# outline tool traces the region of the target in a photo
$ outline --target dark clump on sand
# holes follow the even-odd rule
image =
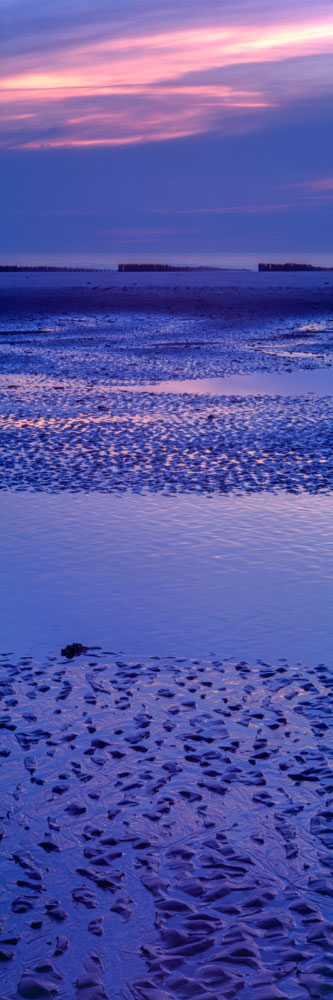
[[[75,657],[88,652],[88,648],[78,642],[74,642],[65,646],[61,651],[61,655],[68,659],[72,659]]]
[[[281,661],[274,666],[216,659],[208,662],[154,656],[145,662],[127,661],[119,654],[88,651],[71,664],[52,656],[41,663],[28,656],[17,662],[1,657],[0,690],[3,709],[0,716],[2,877],[0,952],[0,990],[2,998],[72,997],[81,1000],[179,1000],[183,998],[267,1000],[330,996],[333,970],[332,871],[333,821],[332,680],[325,664],[309,669]]]

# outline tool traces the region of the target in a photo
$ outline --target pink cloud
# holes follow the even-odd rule
[[[179,210],[176,214],[183,215],[214,215],[237,214],[247,214],[249,215],[261,213],[287,211],[292,209],[296,206],[291,202],[274,202],[270,203],[235,205],[227,205],[219,207],[194,208],[190,209]],[[157,214],[163,214],[164,210],[156,209]]]
[[[317,179],[300,182],[295,186],[306,191],[317,193],[333,192],[333,177],[329,178]]]
[[[328,19],[322,21],[252,28],[235,26],[224,29],[218,26],[151,35],[108,39],[102,42],[74,45],[48,53],[46,61],[40,52],[26,57],[26,66],[22,69],[21,60],[10,59],[7,74],[4,64],[2,87],[20,90],[25,88],[41,90],[63,88],[147,85],[181,77],[190,72],[200,72],[234,64],[281,60],[290,57],[310,55],[333,51],[333,22]]]
[[[30,148],[70,146],[118,145],[177,138],[214,130],[244,111],[250,115],[281,102],[288,102],[288,86],[273,98],[266,81],[259,91],[257,86],[242,86],[242,66],[250,67],[255,82],[257,63],[276,64],[282,60],[333,53],[333,25],[332,20],[313,17],[311,21],[253,26],[228,23],[224,28],[219,24],[127,37],[107,37],[103,40],[57,45],[44,56],[41,50],[10,58],[3,62],[2,99],[6,106],[6,125],[2,145]],[[239,67],[239,83],[234,87],[202,82],[199,75],[231,66]],[[302,92],[301,69],[298,89]],[[194,79],[190,83],[187,78],[190,73]]]

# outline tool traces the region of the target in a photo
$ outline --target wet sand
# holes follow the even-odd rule
[[[250,1000],[330,996],[333,969],[332,960],[332,745],[328,734],[332,719],[332,685],[326,665],[310,669],[281,662],[275,665],[222,661],[204,662],[153,657],[146,662],[127,661],[120,654],[94,650],[69,661],[58,657],[39,662],[28,657],[17,662],[1,657],[1,831],[4,866],[1,899],[1,997],[57,997],[90,1000],[125,997],[141,1000],[193,997],[215,1000],[240,996]]]
[[[0,482],[1,489],[75,490],[223,493],[277,490],[324,492],[332,485],[332,418],[333,356],[332,281],[322,274],[305,276],[246,274],[214,276],[202,287],[202,278],[194,275],[184,287],[184,277],[164,275],[152,284],[151,275],[131,276],[132,282],[124,286],[124,275],[110,274],[111,290],[104,289],[105,275],[99,276],[99,292],[92,283],[74,287],[72,274],[67,288],[62,275],[26,277],[12,275],[12,285],[2,286],[3,317],[0,338],[1,441],[5,459]],[[202,381],[219,379],[216,395],[210,384],[202,392]],[[242,395],[241,380],[247,376],[251,383],[248,395]],[[236,379],[233,393],[221,383]]]
[[[3,1000],[59,996],[59,1000],[222,1000],[240,996],[245,1000],[300,1000],[332,995],[333,891],[332,682],[328,664],[255,659],[250,641],[245,659],[225,659],[226,630],[220,618],[216,654],[199,655],[194,647],[190,616],[183,615],[182,640],[192,658],[127,655],[137,647],[136,613],[127,608],[119,653],[95,647],[68,662],[53,639],[51,656],[2,654],[0,674],[0,834],[2,841],[0,929],[0,990]],[[245,273],[230,275],[95,275],[12,275],[0,277],[1,333],[0,339],[1,441],[4,459],[0,488],[9,492],[63,493],[70,503],[87,493],[158,494],[171,506],[177,494],[198,494],[208,508],[212,495],[240,496],[250,511],[255,494],[288,494],[298,516],[301,495],[316,494],[315,503],[326,503],[332,491],[332,394],[328,380],[333,361],[332,278],[328,275],[262,275]],[[291,378],[289,395],[258,385],[249,395],[195,392],[194,381],[266,374]],[[52,560],[39,559],[36,545],[33,580],[46,602],[51,598]],[[309,534],[303,567],[314,565],[327,603],[328,571]],[[280,657],[284,648],[283,586],[274,598],[275,625],[280,622]],[[242,558],[231,565],[235,589],[247,595]],[[1,571],[4,585],[14,564],[18,532]],[[151,612],[160,592],[152,575],[146,603]],[[295,612],[292,641],[297,644],[304,613]],[[58,582],[66,592],[68,577],[65,558]],[[302,547],[294,541],[298,574],[302,572]],[[12,522],[4,507],[1,529],[5,536]],[[310,381],[301,393],[296,376],[306,372]],[[22,647],[23,615],[16,620],[12,611]],[[197,537],[203,536],[204,519],[198,512]],[[191,390],[182,394],[174,383],[185,381]],[[79,590],[71,598],[74,622]],[[152,555],[161,560],[164,545],[159,544]],[[138,596],[142,576],[133,568]],[[70,634],[63,643],[84,637]],[[159,382],[172,385],[156,392]]]
[[[333,278],[330,273],[260,273],[249,271],[208,272],[203,275],[196,273],[121,273],[109,271],[89,274],[0,274],[0,314],[26,310],[31,315],[37,308],[55,313],[66,311],[81,313],[108,312],[170,313],[200,316],[218,315],[220,319],[254,322],[270,316],[276,319],[291,315],[314,314],[332,308]]]

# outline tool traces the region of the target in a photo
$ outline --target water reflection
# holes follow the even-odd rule
[[[151,653],[205,656],[211,649],[224,656],[303,659],[309,662],[328,661],[333,647],[332,604],[333,561],[333,500],[329,497],[270,495],[243,497],[191,497],[78,495],[63,494],[56,496],[21,494],[0,496],[0,513],[3,532],[0,596],[2,611],[2,648],[17,652],[53,648],[75,639],[88,644],[97,642],[138,655]]]
[[[291,373],[265,372],[254,372],[253,374],[224,377],[218,377],[165,381],[152,384],[136,384],[128,386],[120,386],[119,389],[127,389],[131,391],[148,392],[156,394],[163,393],[173,393],[203,395],[238,395],[242,396],[255,395],[273,395],[294,396],[312,393],[323,395],[331,395],[333,391],[333,375],[330,367],[306,370],[297,370]]]
[[[229,376],[162,380],[153,382],[132,382],[128,384],[115,384],[99,381],[98,388],[99,393],[129,392],[133,393],[210,395],[215,396],[232,395],[241,396],[262,395],[295,397],[308,394],[324,395],[333,395],[333,365],[329,364],[325,367],[300,369],[289,372],[277,372],[255,371],[249,374],[241,374]],[[43,375],[15,373],[14,377],[0,374],[0,385],[3,390],[7,389],[33,393],[47,390],[83,392],[87,387],[87,380],[78,377],[66,378],[60,384],[58,379]],[[94,393],[98,387],[94,385]]]

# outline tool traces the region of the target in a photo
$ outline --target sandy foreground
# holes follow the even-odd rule
[[[241,996],[253,1000],[331,996],[332,968],[332,745],[329,736],[332,714],[332,683],[325,665],[310,670],[280,662],[275,666],[221,661],[205,662],[153,657],[146,662],[125,661],[120,655],[96,650],[69,661],[59,657],[40,662],[25,658],[16,663],[1,657],[1,830],[3,863],[0,990],[2,998],[75,997],[84,1000],[121,997],[149,1000],[196,997],[211,1000]]]

